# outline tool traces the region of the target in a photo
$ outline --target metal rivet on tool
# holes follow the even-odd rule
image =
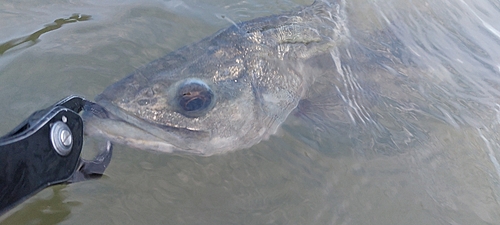
[[[60,134],[60,138],[63,145],[67,147],[72,145],[72,136],[70,131],[66,130],[62,130]]]
[[[51,129],[50,136],[52,144],[57,153],[62,156],[68,155],[71,151],[73,142],[72,137],[72,133],[68,126],[63,122],[59,121],[58,121],[53,124],[52,123]]]

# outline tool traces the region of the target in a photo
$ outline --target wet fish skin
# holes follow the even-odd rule
[[[175,152],[204,155],[206,156],[250,147],[273,134],[307,92],[316,77],[308,74],[306,61],[312,57],[327,52],[333,47],[346,41],[344,35],[347,31],[344,25],[343,10],[340,3],[316,2],[295,12],[260,18],[234,25],[196,43],[179,49],[149,64],[107,88],[103,93],[96,97],[96,102],[102,107],[100,110],[88,110],[84,115],[87,133],[102,135],[116,142],[124,143],[135,147],[166,152]],[[104,118],[92,113],[98,111],[103,114],[102,109],[113,116]]]

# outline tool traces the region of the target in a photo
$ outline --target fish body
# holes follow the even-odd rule
[[[130,145],[135,147],[166,152],[179,152],[206,156],[249,147],[272,135],[307,94],[316,78],[310,71],[308,60],[322,54],[329,54],[332,48],[346,43],[345,17],[341,4],[334,2],[317,2],[294,12],[260,18],[230,26],[198,42],[179,49],[137,70],[127,77],[111,85],[101,94],[96,97],[96,104],[87,105],[84,115],[87,133],[102,135],[113,141]]]

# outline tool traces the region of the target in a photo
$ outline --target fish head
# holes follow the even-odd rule
[[[196,44],[182,48],[139,69],[127,77],[111,85],[101,94],[96,97],[96,104],[87,106],[84,115],[87,133],[103,135],[113,141],[127,144],[135,147],[166,152],[176,152],[203,155],[210,155],[249,147],[272,135],[297,104],[303,91],[303,78],[292,68],[298,68],[290,61],[285,61],[276,56],[263,45],[256,45],[254,39],[246,34],[235,34],[239,29],[233,29],[206,39]],[[234,41],[234,37],[241,38]]]

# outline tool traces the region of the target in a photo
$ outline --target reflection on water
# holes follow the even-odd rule
[[[40,193],[35,198],[31,199],[9,212],[7,217],[2,222],[2,224],[56,224],[65,220],[71,214],[70,206],[75,206],[80,205],[76,202],[64,202],[65,196],[63,186],[57,186],[51,187],[44,190]],[[17,209],[22,207],[22,210]]]
[[[17,38],[6,42],[0,45],[0,55],[4,54],[8,50],[25,43],[29,42],[33,44],[37,42],[40,36],[45,33],[61,28],[64,24],[77,22],[78,21],[84,21],[89,20],[92,16],[86,15],[73,14],[73,15],[66,19],[64,18],[57,19],[51,24],[47,25],[43,28],[27,36],[21,38]],[[25,47],[32,46],[30,45]]]
[[[210,157],[178,156],[141,151],[116,145],[114,157],[104,179],[55,187],[45,190],[0,219],[3,224],[48,223],[79,224],[411,224],[497,224],[500,219],[499,195],[500,167],[498,160],[500,143],[499,69],[500,63],[500,4],[495,1],[457,1],[355,0],[346,2],[350,44],[336,48],[328,56],[315,62],[321,70],[309,72],[333,75],[334,85],[317,84],[314,93],[331,92],[328,98],[317,97],[304,101],[275,136],[249,149]],[[0,58],[0,102],[6,107],[0,107],[0,133],[5,133],[33,111],[51,104],[68,94],[81,94],[91,99],[106,87],[142,65],[184,45],[197,41],[230,24],[292,9],[312,2],[290,1],[269,2],[265,1],[165,1],[161,0],[117,2],[111,0],[99,2],[85,1],[66,3],[0,3],[0,27],[2,44],[30,34],[49,21],[77,12],[92,14],[92,20],[45,33],[38,44],[5,53]],[[24,18],[25,27],[19,25],[19,18]]]

